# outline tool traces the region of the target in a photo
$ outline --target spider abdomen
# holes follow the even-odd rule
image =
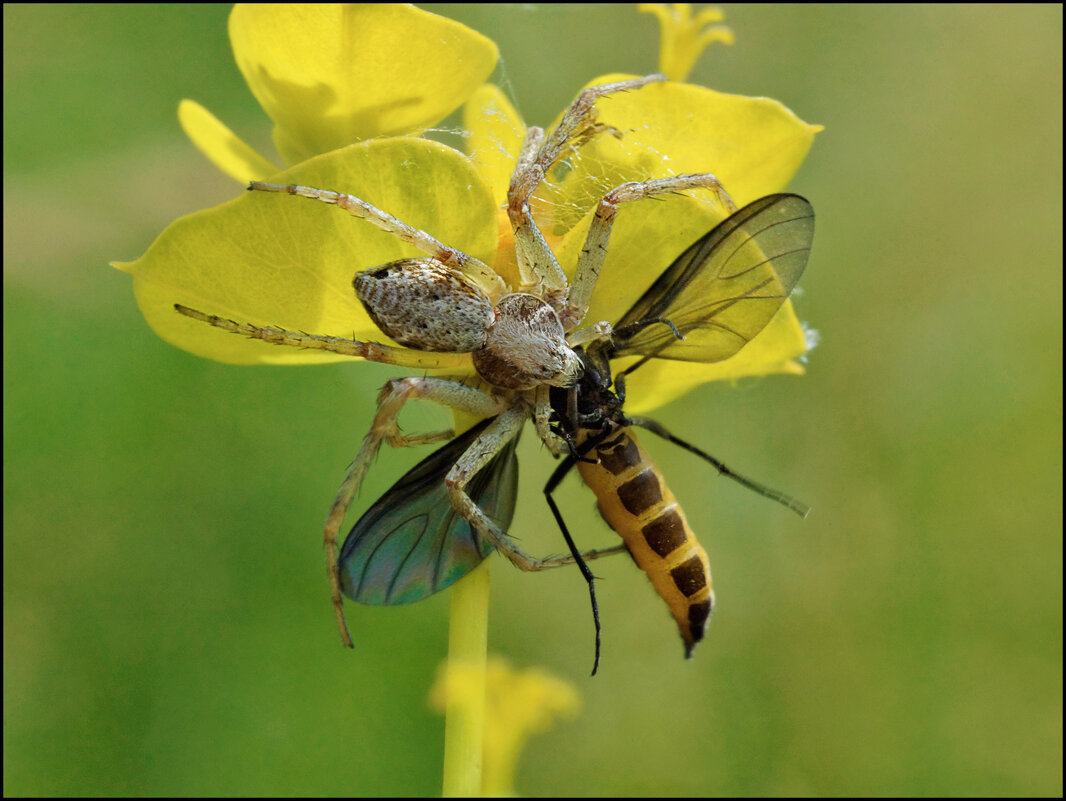
[[[443,352],[471,352],[485,344],[487,331],[493,320],[492,304],[487,295],[463,275],[433,258],[405,258],[356,274],[353,283],[356,294],[372,319],[381,331],[401,345],[419,350]]]

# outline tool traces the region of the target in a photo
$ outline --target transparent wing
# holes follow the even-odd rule
[[[797,195],[777,194],[759,199],[736,212],[684,251],[617,323],[612,356],[636,355],[689,361],[716,362],[731,357],[765,327],[795,287],[806,265],[814,233],[814,212],[808,201]],[[671,322],[685,339],[679,341],[666,324],[645,324],[654,318]]]
[[[367,605],[399,605],[418,601],[450,586],[477,566],[494,549],[456,513],[450,501],[444,480],[448,471],[490,421],[485,421],[448,442],[414,467],[372,505],[356,523],[343,544],[339,560],[341,589],[348,598]],[[508,442],[496,457],[474,477],[466,489],[474,501],[506,531],[512,519],[516,500],[518,467],[515,451],[517,437]]]

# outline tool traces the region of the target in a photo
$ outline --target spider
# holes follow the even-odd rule
[[[485,494],[474,479],[509,452],[528,418],[533,419],[538,436],[554,455],[575,457],[575,442],[559,423],[559,410],[552,407],[551,390],[576,387],[588,368],[584,348],[608,353],[613,329],[607,321],[586,322],[590,301],[602,266],[615,216],[623,203],[700,188],[709,189],[729,215],[738,209],[714,175],[702,173],[622,183],[600,199],[570,285],[556,258],[533,219],[529,203],[534,192],[566,150],[605,130],[596,120],[595,103],[600,97],[666,80],[661,74],[591,87],[580,93],[551,132],[529,127],[509,185],[506,210],[513,231],[519,283],[511,288],[488,266],[354,196],[327,189],[253,182],[248,190],[287,193],[335,205],[383,229],[425,253],[425,257],[401,259],[355,274],[354,290],[378,328],[402,347],[252,325],[222,318],[175,304],[177,312],[224,330],[279,345],[323,350],[403,367],[454,368],[457,354],[471,354],[477,374],[486,386],[471,386],[457,379],[424,376],[389,379],[381,391],[373,421],[328,513],[323,532],[332,602],[344,645],[354,646],[342,610],[342,584],[337,555],[337,535],[353,499],[383,442],[395,447],[453,440],[435,454],[434,470],[447,468],[444,483],[450,508],[482,538],[525,572],[579,563],[592,591],[592,576],[583,561],[626,551],[626,544],[580,553],[564,529],[571,554],[537,558],[524,551],[476,501]],[[457,438],[451,430],[405,435],[398,429],[398,414],[411,398],[431,401],[488,422]],[[634,332],[659,322],[669,340],[685,338],[671,320],[654,315],[629,321],[625,341],[638,338]],[[777,307],[787,297],[798,274],[774,295]],[[588,426],[575,418],[570,426]]]

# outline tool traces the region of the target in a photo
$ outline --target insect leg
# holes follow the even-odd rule
[[[341,338],[318,335],[270,327],[260,327],[204,313],[179,304],[174,304],[175,310],[183,315],[229,332],[242,335],[272,344],[307,349],[327,351],[344,355],[361,357],[371,361],[407,367],[462,369],[469,365],[469,356],[465,354],[421,351]]]
[[[736,211],[736,206],[714,175],[707,173],[675,176],[639,182],[624,183],[605,195],[597,208],[576,266],[573,284],[570,290],[565,309],[559,314],[565,330],[570,331],[584,319],[606,253],[612,226],[619,204],[697,188],[709,188],[729,215]]]
[[[365,220],[385,230],[448,266],[467,275],[479,283],[491,296],[502,294],[506,289],[501,278],[484,263],[456,249],[448,247],[426,232],[409,225],[355,196],[330,190],[296,185],[281,185],[253,181],[248,185],[248,190],[282,193],[313,199],[342,208],[354,216]]]
[[[795,498],[740,475],[719,460],[684,440],[677,437],[656,421],[640,417],[627,417],[627,424],[642,427],[704,459],[724,475],[761,495],[777,502],[806,518],[810,511],[810,507]]]
[[[420,437],[405,437],[399,433],[397,426],[398,416],[405,402],[411,398],[421,398],[482,418],[498,414],[505,408],[506,402],[475,388],[445,379],[411,377],[387,381],[378,398],[378,409],[356,457],[352,463],[327,516],[323,536],[332,601],[343,643],[349,647],[353,645],[343,614],[339,574],[336,552],[337,535],[352,501],[383,441],[402,445],[417,441]]]
[[[550,477],[543,490],[547,502],[569,548],[588,586],[593,614],[595,630],[595,649],[594,664],[591,675],[596,675],[600,658],[601,644],[601,626],[599,617],[598,604],[594,587],[594,577],[578,550],[570,534],[552,494],[564,477],[576,465],[577,456],[568,456],[564,462],[557,467]],[[624,545],[615,547],[621,551],[626,549]]]
[[[470,446],[449,472],[445,479],[453,505],[457,512],[516,566],[525,571],[536,571],[564,566],[575,562],[574,555],[560,555],[541,558],[533,557],[520,548],[498,525],[481,510],[465,491],[465,487],[480,470],[492,460],[506,442],[518,434],[528,414],[528,408],[517,406],[506,410],[495,419]],[[615,547],[591,550],[580,554],[581,559],[589,560],[621,552],[625,548]]]

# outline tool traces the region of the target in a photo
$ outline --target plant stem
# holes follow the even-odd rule
[[[451,588],[451,603],[449,645],[449,671],[459,666],[469,673],[477,690],[475,699],[461,697],[461,693],[450,692],[446,704],[443,797],[473,797],[482,795],[482,778],[485,712],[485,685],[490,578],[489,559],[484,559],[478,567]]]

